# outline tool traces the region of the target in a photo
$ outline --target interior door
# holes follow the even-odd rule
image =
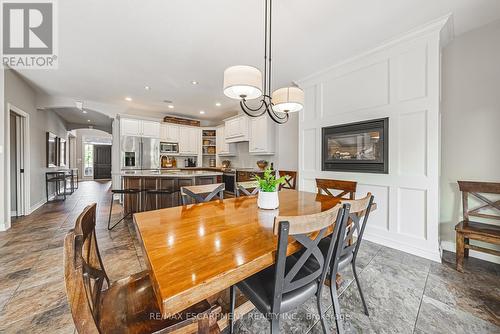
[[[94,179],[111,179],[111,145],[94,145]]]

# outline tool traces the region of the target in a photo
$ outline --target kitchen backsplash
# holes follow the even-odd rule
[[[233,157],[221,157],[220,160],[231,160],[231,167],[257,167],[256,162],[260,160],[265,160],[269,162],[269,163],[274,162],[275,164],[276,159],[275,155],[260,155],[262,156],[257,155],[249,154],[249,142],[240,142],[236,144],[236,149],[237,155]]]

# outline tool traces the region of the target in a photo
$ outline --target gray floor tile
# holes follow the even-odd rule
[[[416,325],[419,332],[426,333],[468,333],[473,333],[478,334],[485,333],[500,333],[500,327],[474,316],[467,312],[465,312],[429,297],[424,296]]]

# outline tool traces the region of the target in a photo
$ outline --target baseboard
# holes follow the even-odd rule
[[[490,262],[500,264],[500,256],[496,256],[491,254],[480,252],[472,250],[469,250],[469,256]],[[454,242],[446,241],[441,241],[441,247],[445,250],[455,253],[456,251],[456,245]]]
[[[47,201],[44,199],[42,199],[42,200],[36,203],[30,207],[30,209],[29,214],[33,213],[35,211],[45,204]]]
[[[8,225],[6,225],[5,221],[4,223],[0,223],[0,232],[4,232],[8,230],[9,228],[10,230],[10,224]]]
[[[399,242],[389,238],[378,235],[371,234],[365,231],[363,239],[382,245],[387,247],[392,248],[414,255],[428,259],[436,262],[441,263],[441,253],[439,249],[434,250],[436,251],[422,249],[414,247],[410,245]]]

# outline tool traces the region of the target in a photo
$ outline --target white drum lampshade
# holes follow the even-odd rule
[[[227,68],[224,72],[224,94],[231,98],[240,100],[244,98],[247,99],[256,99],[262,95],[262,74],[260,70],[252,66],[240,65]]]
[[[273,109],[278,112],[288,113],[289,112],[295,112],[299,111],[303,109],[304,101],[304,91],[297,87],[286,87],[275,90],[272,94]]]

